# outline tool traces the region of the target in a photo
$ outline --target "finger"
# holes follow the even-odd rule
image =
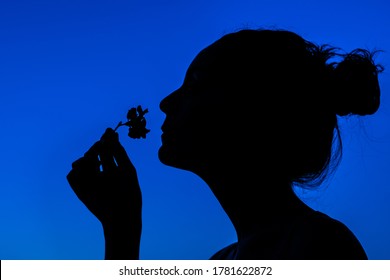
[[[102,166],[103,171],[110,171],[114,170],[117,166],[115,162],[114,157],[112,151],[112,147],[106,143],[102,143],[100,153],[99,155]]]
[[[126,151],[122,145],[118,142],[113,145],[113,150],[112,148],[113,155],[118,167],[122,169],[133,171],[135,171],[135,168],[130,159]]]
[[[116,132],[111,128],[107,128],[103,135],[102,136],[100,140],[104,143],[109,143],[118,142],[119,140],[119,136],[117,132]]]
[[[72,163],[72,179],[76,174],[78,178],[80,178],[101,172],[100,171],[100,163],[98,155],[98,148],[100,144],[101,143],[97,142],[84,154],[84,156],[78,159]]]
[[[101,147],[101,141],[98,141],[94,143],[90,148],[84,155],[84,157],[91,159],[99,160],[98,159],[99,154]]]
[[[103,172],[104,171],[110,171],[114,170],[117,166],[115,162],[114,157],[112,151],[112,147],[114,142],[118,142],[119,140],[118,134],[112,129],[111,128],[107,128],[100,140],[101,144],[99,154],[102,165]]]
[[[66,178],[68,182],[72,187],[73,188],[74,183],[75,185],[76,178],[74,169],[73,169],[67,174]]]
[[[71,188],[78,198],[89,208],[90,204],[93,200],[96,195],[96,188],[101,180],[101,172],[93,176],[87,176],[83,173],[76,169],[72,169],[67,175],[66,177]]]
[[[101,139],[102,142],[108,146],[116,163],[116,166],[120,167],[120,168],[129,170],[133,171],[135,169],[126,152],[122,145],[120,144],[119,139],[119,135],[115,131],[110,128],[108,128],[105,132]],[[108,163],[112,165],[112,162]]]
[[[99,171],[99,167],[100,163],[99,159],[96,157],[97,158],[85,157],[86,156],[82,157],[72,163],[72,169],[79,171],[85,171],[83,172],[90,171]]]
[[[85,175],[85,174],[80,173],[78,169],[72,169],[67,175],[66,177],[68,182],[72,189],[75,193],[81,200],[85,197],[85,193],[87,192],[86,188],[90,185],[85,183],[88,182],[88,181]]]
[[[72,169],[77,169],[84,165],[84,161],[85,161],[84,157],[78,159],[72,163]]]

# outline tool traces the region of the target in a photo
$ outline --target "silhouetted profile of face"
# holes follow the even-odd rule
[[[269,90],[265,84],[256,80],[257,85],[253,86],[253,77],[247,77],[245,73],[254,71],[248,68],[243,71],[239,64],[239,52],[230,48],[230,44],[218,40],[200,52],[191,63],[187,71],[183,84],[160,102],[160,108],[167,115],[162,127],[162,145],[159,150],[159,158],[161,162],[167,165],[199,173],[200,172],[219,169],[227,172],[228,168],[237,169],[253,164],[251,157],[255,158],[257,163],[264,160],[270,166],[270,157],[275,155],[275,151],[270,146],[274,140],[264,135],[273,134],[275,123],[271,123],[266,116],[269,112],[270,106],[263,103],[268,99],[264,98],[258,102],[259,108],[255,102],[259,95],[258,91],[268,92]],[[238,55],[234,59],[232,54]]]
[[[267,64],[262,62],[269,55],[261,50],[255,53],[256,62],[248,53],[243,52],[240,39],[225,37],[207,47],[198,54],[189,66],[182,86],[161,101],[160,108],[167,115],[162,127],[162,145],[159,150],[159,158],[161,162],[167,165],[191,171],[224,169],[231,168],[238,171],[239,168],[251,168],[258,169],[259,164],[263,165],[262,169],[276,170],[281,167],[281,156],[287,158],[285,148],[288,149],[290,141],[286,137],[289,125],[288,120],[292,118],[293,106],[290,102],[279,104],[285,97],[279,96],[274,81],[270,81],[269,77],[275,78],[279,76],[274,70],[269,68],[269,57]]]
[[[224,146],[225,138],[227,133],[223,131],[223,121],[227,122],[223,107],[224,89],[224,84],[220,82],[220,70],[216,58],[220,56],[215,49],[209,47],[200,52],[195,58],[188,68],[183,84],[176,90],[161,101],[160,106],[161,110],[167,115],[162,127],[162,145],[159,150],[159,158],[163,164],[192,171],[203,167],[212,161],[214,157],[218,156],[219,151],[216,147]]]

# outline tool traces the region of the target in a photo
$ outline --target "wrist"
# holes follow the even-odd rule
[[[105,259],[113,259],[117,260],[124,259],[129,260],[134,259],[139,259],[139,254],[141,234],[142,228],[140,221],[137,225],[126,223],[111,223],[108,225],[103,225],[104,236],[105,240]]]

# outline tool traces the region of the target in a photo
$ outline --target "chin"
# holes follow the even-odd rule
[[[183,157],[183,153],[178,151],[173,150],[168,147],[164,145],[163,145],[159,148],[158,153],[158,157],[161,163],[165,165],[185,170],[189,170],[191,169],[189,165],[188,158],[189,157]]]

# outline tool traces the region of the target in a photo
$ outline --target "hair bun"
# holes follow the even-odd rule
[[[378,110],[380,102],[380,91],[378,79],[378,73],[383,72],[383,66],[375,64],[373,58],[376,52],[372,52],[362,49],[357,49],[343,56],[344,60],[336,64],[334,71],[335,85],[337,94],[335,102],[334,101],[336,114],[340,116],[351,115],[369,115],[374,113]]]

